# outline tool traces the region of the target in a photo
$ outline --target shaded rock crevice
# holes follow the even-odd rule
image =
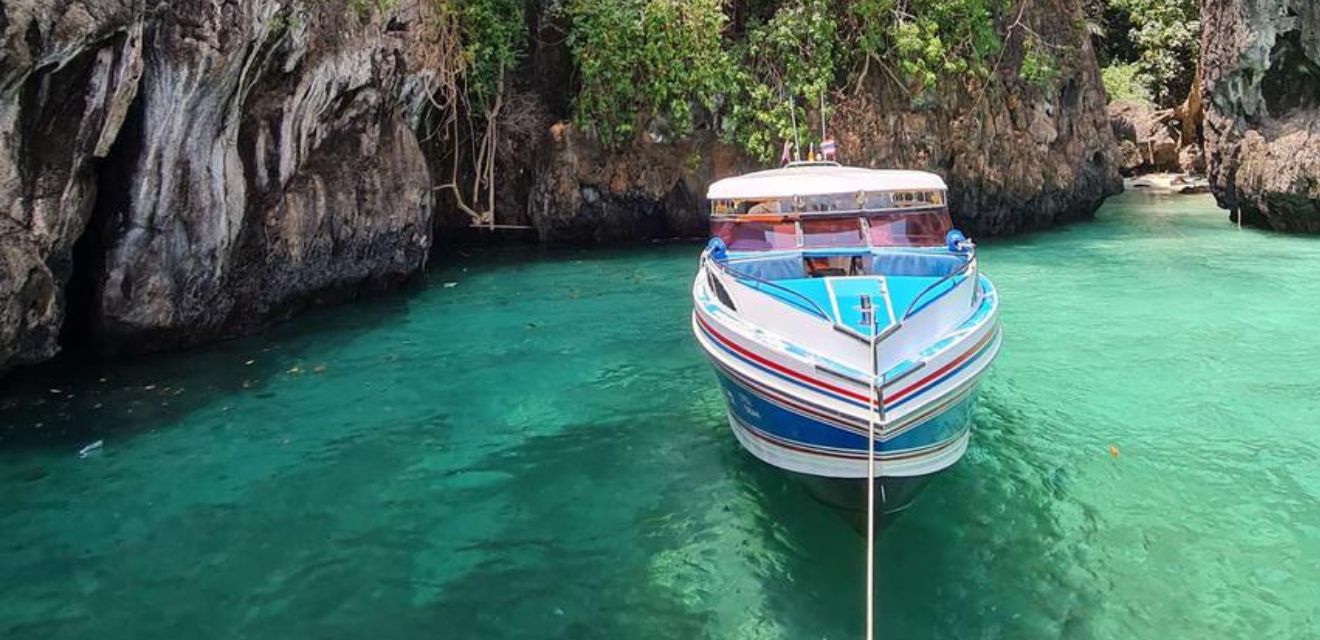
[[[1312,0],[1203,0],[1201,96],[1205,107],[1205,150],[1211,187],[1220,205],[1229,210],[1231,219],[1280,231],[1320,233],[1320,92],[1320,6]]]
[[[420,146],[403,115],[413,108],[402,89],[409,80],[406,35],[383,28],[380,17],[356,15],[341,3],[178,0],[168,3],[121,0],[18,0],[6,3],[0,87],[0,368],[49,359],[66,342],[110,352],[137,352],[172,348],[244,333],[309,304],[350,298],[362,292],[396,285],[424,266],[432,235],[430,177]]]

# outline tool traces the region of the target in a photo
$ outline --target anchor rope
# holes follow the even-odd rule
[[[866,586],[866,617],[865,640],[873,640],[874,628],[874,548],[875,526],[875,442],[877,413],[883,410],[883,402],[879,400],[879,395],[883,393],[883,386],[877,387],[876,381],[879,374],[878,367],[878,326],[877,315],[873,310],[870,317],[872,333],[870,344],[871,375],[869,377],[868,438],[867,513]]]

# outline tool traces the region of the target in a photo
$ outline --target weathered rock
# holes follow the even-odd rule
[[[0,205],[0,367],[44,360],[57,353],[64,306],[63,289],[70,275],[72,247],[83,232],[97,196],[96,165],[108,155],[136,95],[142,70],[142,32],[138,9],[123,3],[80,4],[12,1],[2,5],[6,18],[0,38]]]
[[[1122,155],[1121,173],[1126,176],[1152,172],[1177,172],[1182,170],[1180,133],[1177,123],[1170,122],[1169,111],[1156,111],[1146,104],[1130,101],[1116,101],[1108,104],[1108,115],[1113,132],[1119,142]],[[1186,148],[1194,148],[1194,144]]]
[[[1320,4],[1312,0],[1202,0],[1202,97],[1205,113],[1204,132],[1207,168],[1213,191],[1220,205],[1230,210],[1233,219],[1282,231],[1320,232]]]
[[[305,302],[399,281],[423,266],[430,242],[432,211],[429,174],[417,140],[405,123],[406,43],[403,37],[337,3],[181,0],[153,3],[106,0],[30,0],[5,3],[4,60],[0,64],[0,335],[0,366],[37,361],[55,354],[65,309],[64,290],[75,270],[85,282],[69,290],[84,317],[66,327],[94,332],[98,346],[133,351],[166,348],[244,332]]]
[[[1023,55],[1020,34],[1008,40],[993,83],[985,89],[953,81],[941,87],[936,109],[912,110],[905,92],[885,74],[874,73],[872,85],[838,109],[840,156],[849,163],[881,167],[929,169],[945,176],[950,188],[950,203],[955,221],[964,231],[978,236],[999,235],[1046,228],[1066,221],[1090,218],[1106,196],[1122,191],[1119,151],[1106,117],[1106,100],[1090,39],[1074,27],[1082,22],[1080,1],[1072,0],[1049,5],[1029,4],[1020,19],[1040,37],[1055,43],[1065,43],[1075,53],[1060,61],[1060,74],[1042,86],[1021,80],[1016,73]]]
[[[543,241],[569,243],[626,242],[660,238],[703,237],[709,232],[704,193],[716,175],[728,175],[753,168],[733,149],[705,135],[674,143],[641,142],[625,150],[609,151],[565,123],[554,126],[547,160],[538,172],[529,207],[530,221]]]
[[[1080,0],[1067,0],[1059,6],[1029,6],[1022,19],[1039,36],[1075,49],[1056,80],[1039,87],[1016,77],[1021,55],[1021,31],[1011,40],[997,70],[995,83],[987,90],[951,81],[941,87],[932,107],[915,109],[906,91],[880,72],[871,74],[862,90],[837,106],[831,124],[844,162],[861,166],[928,169],[946,176],[956,222],[971,234],[990,235],[1027,231],[1091,216],[1105,197],[1121,191],[1120,154],[1105,113],[1106,100],[1089,38],[1074,28],[1082,22]],[[546,240],[586,242],[706,234],[705,189],[713,179],[753,168],[753,163],[708,137],[662,145],[646,139],[623,151],[607,153],[568,129],[553,147],[531,198],[529,220]]]

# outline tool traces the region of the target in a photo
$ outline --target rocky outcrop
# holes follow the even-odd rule
[[[423,265],[429,248],[432,213],[430,178],[417,139],[405,123],[406,21],[385,26],[338,3],[181,0],[150,2],[122,0],[7,0],[3,6],[3,59],[0,63],[0,366],[39,361],[58,351],[61,328],[70,341],[93,335],[98,346],[141,352],[237,334],[310,301],[404,279]]]
[[[457,181],[444,159],[466,140],[437,139],[428,81],[457,66],[436,58],[461,55],[425,32],[438,23],[433,2],[367,2],[290,0],[2,0],[0,15],[0,368],[47,359],[67,344],[85,342],[101,350],[136,352],[171,348],[243,333],[305,305],[399,282],[422,267],[435,237],[469,221],[468,215],[433,199]],[[956,217],[965,230],[981,235],[1024,231],[1090,215],[1104,196],[1120,189],[1117,147],[1107,124],[1094,56],[1080,30],[1079,0],[1027,4],[995,64],[993,83],[947,82],[924,108],[878,72],[836,108],[832,123],[844,161],[864,165],[931,169],[947,176]],[[756,168],[746,157],[717,140],[718,122],[686,141],[647,136],[626,150],[606,149],[567,125],[549,125],[569,116],[571,67],[558,14],[532,11],[532,49],[511,82],[499,143],[492,153],[499,177],[492,192],[501,224],[530,225],[543,242],[598,243],[705,235],[708,220],[703,195],[712,180]],[[1061,52],[1059,75],[1035,84],[1017,78],[1027,33]]]
[[[887,74],[873,73],[871,83],[841,106],[836,118],[841,156],[850,163],[876,167],[928,169],[944,176],[949,186],[950,207],[957,225],[972,236],[1002,235],[1047,228],[1068,221],[1090,218],[1106,196],[1123,191],[1117,146],[1106,116],[1106,99],[1090,39],[1075,29],[1082,22],[1080,1],[1070,1],[1027,4],[1018,19],[1038,37],[1071,53],[1060,57],[1057,77],[1039,84],[1020,79],[1018,72],[1023,55],[1023,30],[1013,30],[995,69],[993,82],[976,86],[950,82],[942,86],[935,107],[914,110],[909,97]]]
[[[547,161],[539,168],[529,204],[529,221],[542,241],[581,244],[634,241],[661,238],[699,238],[709,234],[709,219],[704,198],[707,186],[717,178],[755,169],[735,148],[720,143],[710,134],[675,143],[640,142],[624,150],[608,150],[563,122],[552,128]]]
[[[1046,228],[1064,221],[1089,218],[1105,197],[1121,191],[1120,155],[1106,116],[1106,100],[1090,39],[1074,28],[1083,22],[1079,0],[1030,4],[1019,18],[1035,35],[1069,52],[1056,79],[1036,85],[1018,78],[1025,29],[1015,28],[989,87],[947,81],[929,106],[916,107],[908,89],[878,70],[836,107],[831,124],[843,161],[868,167],[929,169],[947,177],[955,220],[969,234],[996,235]],[[504,213],[534,225],[543,239],[585,242],[706,234],[705,190],[712,180],[755,167],[754,163],[706,135],[685,142],[653,142],[653,135],[620,152],[607,153],[568,129],[551,144],[548,167],[533,190],[526,215],[516,210]]]
[[[1221,206],[1231,210],[1233,219],[1282,231],[1320,232],[1320,4],[1312,0],[1203,0],[1201,78],[1206,158],[1213,191]]]
[[[1129,101],[1115,101],[1108,106],[1110,124],[1119,143],[1122,156],[1121,173],[1126,176],[1155,172],[1178,172],[1183,170],[1181,162],[1182,148],[1178,128],[1170,124],[1166,113],[1157,112],[1145,104]]]

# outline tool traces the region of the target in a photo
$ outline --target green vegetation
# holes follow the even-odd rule
[[[1009,0],[568,0],[569,42],[578,67],[579,90],[574,102],[575,121],[607,144],[622,145],[646,131],[664,137],[686,135],[699,128],[711,128],[763,161],[778,154],[780,141],[797,137],[810,141],[820,118],[821,98],[875,74],[892,82],[917,107],[933,105],[940,82],[962,82],[968,86],[983,86],[1001,58],[1004,37],[994,23],[1016,5]],[[1060,71],[1054,48],[1025,27],[1015,34],[1028,50],[1019,76],[1033,83],[1050,84]]]
[[[1088,5],[1089,20],[1098,26],[1099,53],[1111,98],[1148,96],[1149,101],[1160,106],[1173,106],[1183,101],[1189,92],[1196,70],[1199,47],[1200,20],[1197,0],[1092,0]]]
[[[838,101],[843,92],[871,86],[900,97],[915,108],[937,108],[947,85],[982,94],[993,81],[1015,78],[1049,89],[1073,62],[1074,42],[1052,42],[1035,30],[1027,0],[559,0],[534,19],[555,24],[575,64],[572,116],[578,127],[610,146],[624,146],[644,136],[671,141],[706,129],[764,161],[777,156],[784,139],[818,142],[822,108]],[[448,85],[462,87],[477,114],[500,114],[499,101],[529,46],[527,3],[521,0],[429,0],[437,3],[447,36],[461,55],[445,77]],[[355,10],[372,12],[398,0],[349,0]],[[1155,0],[1109,0],[1136,4]]]
[[[568,42],[577,62],[581,85],[575,103],[578,124],[608,144],[623,144],[639,133],[649,123],[658,121],[673,135],[689,134],[694,124],[694,106],[714,111],[718,98],[726,92],[734,75],[730,57],[721,40],[726,21],[721,0],[572,0],[566,5],[572,24]]]
[[[835,80],[839,57],[837,27],[827,0],[791,0],[783,4],[766,22],[753,21],[748,26],[744,43],[737,47],[738,66],[725,136],[762,161],[768,161],[778,153],[781,141],[796,138],[804,140],[812,139],[808,107],[817,104]],[[797,132],[792,128],[796,120]]]
[[[1120,100],[1133,101],[1152,105],[1153,100],[1148,87],[1149,81],[1141,72],[1138,63],[1115,63],[1101,69],[1103,84],[1111,100],[1115,101]]]
[[[523,4],[520,0],[455,0],[440,3],[441,10],[452,10],[457,12],[466,83],[469,94],[483,110],[492,108],[501,93],[506,71],[514,67],[521,55],[527,40]]]
[[[1007,0],[858,0],[849,4],[849,11],[855,19],[854,39],[858,54],[876,62],[892,59],[897,61],[897,70],[905,81],[916,83],[926,90],[933,89],[940,78],[968,74],[981,78],[990,72],[989,61],[1002,47],[1001,36],[995,29],[994,16],[1007,10],[1011,3]]]

